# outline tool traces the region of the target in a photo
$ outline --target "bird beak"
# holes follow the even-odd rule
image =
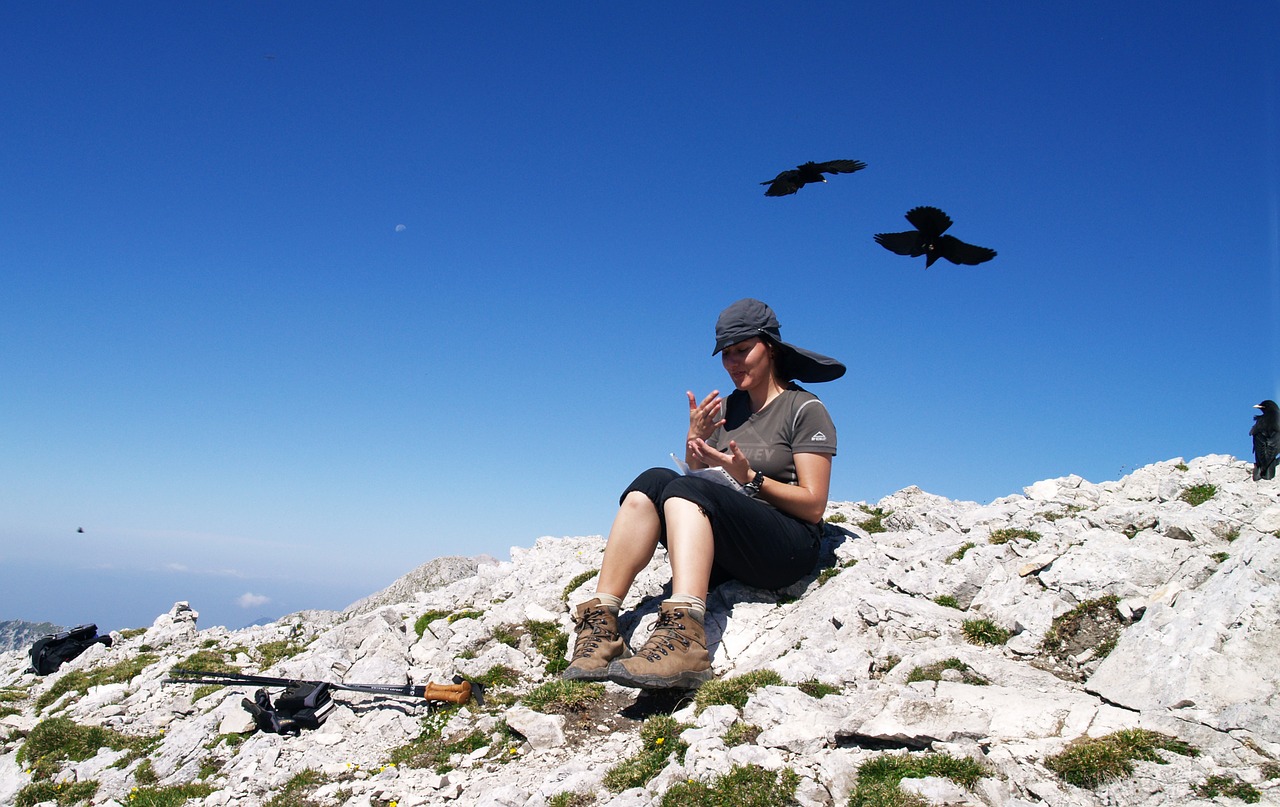
[[[1253,405],[1252,409],[1253,408],[1261,410],[1262,408],[1263,407],[1259,404],[1257,405]]]

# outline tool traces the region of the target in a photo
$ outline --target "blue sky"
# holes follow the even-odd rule
[[[839,427],[832,499],[872,501],[910,484],[952,498],[987,501],[1071,472],[1100,483],[1152,461],[1222,452],[1248,458],[1252,403],[1280,395],[1280,196],[1276,4],[1025,4],[689,4],[160,3],[5,4],[0,20],[0,618],[139,626],[186,598],[208,624],[237,625],[307,607],[340,608],[438,555],[506,554],[541,537],[606,533],[620,492],[634,474],[679,452],[687,423],[685,392],[730,388],[712,348],[716,313],[744,295],[771,303],[787,340],[844,360],[847,377],[816,386]],[[958,238],[999,250],[995,261],[972,268],[895,256],[872,242],[873,233],[908,229],[903,213],[925,203],[949,212]],[[864,159],[867,170],[769,199],[758,183],[805,160]]]

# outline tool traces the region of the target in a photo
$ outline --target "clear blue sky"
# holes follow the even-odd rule
[[[620,491],[635,473],[680,451],[687,422],[686,392],[730,388],[711,346],[718,310],[744,295],[771,303],[787,340],[844,360],[847,377],[817,386],[840,430],[831,498],[872,501],[910,484],[952,498],[987,501],[1070,472],[1101,482],[1153,461],[1221,452],[1248,458],[1252,403],[1280,396],[1277,3],[1195,3],[921,4],[257,3],[5,3],[0,27],[0,618],[142,626],[181,597],[202,613],[201,625],[242,623],[307,607],[340,608],[437,555],[506,554],[543,536],[605,534]],[[957,237],[1000,251],[994,262],[971,268],[898,257],[873,243],[873,233],[908,229],[903,213],[925,203],[949,212]],[[769,199],[758,183],[805,160],[864,159],[867,170]]]

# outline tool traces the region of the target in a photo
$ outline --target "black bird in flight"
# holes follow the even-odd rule
[[[919,206],[908,211],[904,216],[917,230],[895,233],[881,233],[874,236],[876,242],[896,254],[915,257],[926,255],[926,270],[940,257],[956,264],[974,265],[989,261],[998,254],[994,250],[969,244],[944,233],[953,223],[949,216],[939,209],[931,206]]]
[[[1253,407],[1261,410],[1261,414],[1255,416],[1253,425],[1250,431],[1252,437],[1255,461],[1252,477],[1255,481],[1262,479],[1270,480],[1274,478],[1280,453],[1280,408],[1273,400],[1265,400]]]
[[[77,528],[77,532],[78,534],[82,534],[85,532],[82,526],[81,528]]]
[[[765,191],[765,196],[783,196],[793,194],[806,184],[817,182],[826,182],[823,173],[835,174],[850,173],[866,168],[866,163],[857,160],[840,159],[819,163],[809,161],[792,169],[781,172],[773,179],[759,183],[770,187]]]

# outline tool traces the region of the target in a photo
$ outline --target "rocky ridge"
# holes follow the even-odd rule
[[[600,537],[541,539],[501,562],[451,562],[340,612],[306,612],[246,630],[197,629],[197,612],[181,602],[144,632],[117,634],[112,648],[96,645],[49,677],[27,675],[22,651],[0,654],[0,805],[55,797],[89,781],[92,804],[128,804],[140,794],[190,785],[192,806],[311,804],[374,807],[428,805],[655,805],[688,782],[713,783],[739,765],[796,773],[795,802],[804,805],[849,805],[862,765],[885,755],[943,754],[980,763],[982,774],[966,788],[940,777],[905,778],[900,787],[924,804],[1059,807],[1280,803],[1280,483],[1250,481],[1250,465],[1227,455],[1147,465],[1120,480],[1095,484],[1075,476],[1043,481],[986,505],[953,501],[911,487],[870,504],[832,503],[821,566],[794,587],[773,593],[728,583],[711,594],[707,623],[714,667],[721,681],[770,670],[781,683],[758,687],[739,705],[644,697],[610,684],[590,709],[553,715],[530,707],[521,698],[554,679],[537,626],[571,630],[564,601],[589,591],[605,545]],[[267,675],[359,683],[443,682],[455,674],[476,678],[507,672],[489,688],[489,704],[430,714],[425,706],[399,699],[343,692],[324,726],[296,737],[257,733],[239,701],[251,690],[163,684],[170,667],[212,661]],[[1087,788],[1065,782],[1047,762],[1080,741],[1136,728],[1175,739],[1195,753],[1157,752],[1121,777]],[[143,754],[103,747],[85,760],[37,758],[23,747],[53,720],[148,738]],[[674,754],[645,785],[615,791],[604,784],[607,771],[645,749],[643,719],[667,713],[683,725],[684,758]],[[638,646],[652,623],[668,577],[661,556],[642,573],[627,602],[622,628]],[[433,732],[445,741],[474,738],[428,767],[414,767],[408,748]],[[1230,783],[1235,797],[1214,794]]]
[[[45,635],[57,633],[66,629],[45,621],[37,623],[19,620],[0,621],[0,651],[25,650],[30,647],[32,642]]]

